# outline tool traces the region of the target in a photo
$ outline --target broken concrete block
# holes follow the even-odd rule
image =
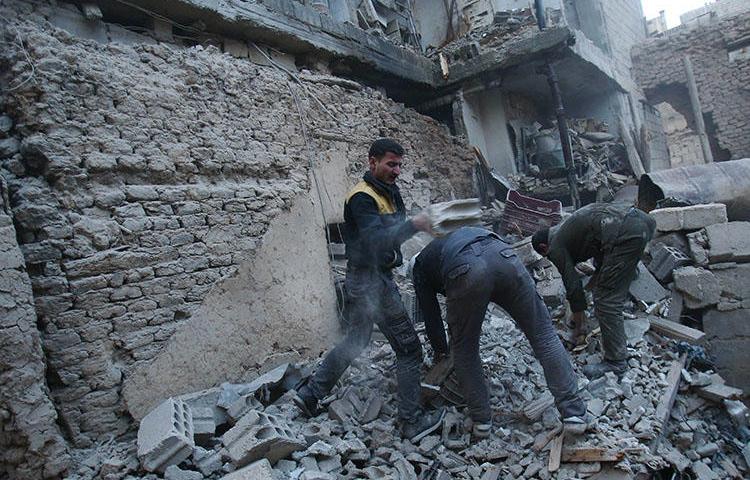
[[[697,461],[692,464],[692,468],[695,475],[698,480],[719,480],[720,477],[707,465],[704,462]]]
[[[721,295],[721,287],[718,280],[711,271],[701,268],[689,266],[680,268],[674,271],[673,275],[674,279],[674,288],[684,294],[684,302],[687,307],[693,309],[697,309],[716,304],[719,302]]]
[[[675,207],[651,210],[650,214],[656,221],[658,231],[663,232],[686,230],[697,230],[710,225],[727,222],[726,205],[714,203],[715,204],[706,204],[683,207]]]
[[[223,467],[222,455],[222,451],[208,450],[198,446],[194,449],[192,457],[193,464],[206,476],[209,476],[215,472],[219,471]]]
[[[636,318],[634,319],[626,319],[623,323],[625,333],[627,340],[627,345],[634,346],[642,340],[644,335],[650,329],[650,322],[648,318]]]
[[[629,289],[630,295],[637,300],[642,301],[648,304],[656,303],[669,295],[669,292],[665,289],[661,285],[648,270],[642,262],[638,262],[637,276],[631,283]]]
[[[481,205],[478,199],[475,198],[471,199],[465,199],[439,203],[430,205],[427,210],[429,216],[432,224],[433,233],[437,236],[444,236],[461,227],[481,224]]]
[[[260,412],[250,411],[233,427],[224,434],[221,439],[234,465],[242,466],[264,457],[273,462],[286,457],[294,451],[306,449],[307,444],[290,430],[287,424],[275,416]]]
[[[236,423],[241,418],[248,412],[251,410],[257,410],[261,411],[264,408],[260,401],[256,398],[254,393],[245,395],[234,401],[230,406],[227,411],[228,416]]]
[[[550,279],[544,279],[536,283],[537,290],[548,307],[553,309],[563,304],[565,296],[564,292],[565,292],[561,278],[554,278]]]
[[[206,444],[213,438],[216,428],[214,417],[213,409],[209,407],[197,407],[191,408],[193,423],[193,435],[196,442],[201,445]]]
[[[249,57],[249,51],[248,46],[246,42],[236,40],[228,38],[225,38],[223,42],[224,44],[224,52],[238,58],[245,58]]]
[[[750,264],[740,264],[734,265],[729,268],[715,268],[722,264],[711,265],[710,270],[717,279],[721,288],[722,296],[740,302],[746,299],[750,299]]]
[[[691,253],[697,263],[746,262],[750,261],[750,222],[730,222],[726,223],[711,225],[698,232],[688,235]]]
[[[675,323],[680,323],[680,319],[683,311],[685,307],[684,302],[684,297],[678,290],[672,290],[668,313],[668,320]]]
[[[671,280],[673,271],[677,268],[691,264],[692,260],[681,251],[675,248],[664,245],[660,245],[656,250],[652,252],[652,260],[649,264],[648,268],[660,282],[667,283]]]
[[[221,391],[220,386],[208,389],[179,396],[178,398],[186,403],[190,407],[191,411],[196,408],[211,408],[214,416],[214,423],[217,427],[226,424],[229,419],[224,409],[217,406],[217,404]]]
[[[709,310],[703,314],[703,327],[706,334],[706,350],[714,359],[717,371],[732,385],[750,391],[750,371],[747,367],[750,363],[750,309],[739,309],[727,312],[722,312],[715,310]]]
[[[174,397],[166,400],[142,419],[138,432],[138,456],[144,469],[151,472],[164,472],[168,466],[178,464],[189,457],[195,446],[193,436],[192,414],[189,407],[181,400]]]
[[[269,461],[264,458],[222,477],[220,480],[267,480],[275,478],[273,470]]]
[[[181,469],[175,465],[171,465],[164,471],[164,480],[203,480],[204,477],[202,473],[194,471],[186,470]]]

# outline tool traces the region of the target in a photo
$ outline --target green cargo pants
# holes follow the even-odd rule
[[[656,224],[652,217],[637,208],[632,208],[623,219],[617,236],[612,244],[603,246],[602,263],[598,270],[594,294],[594,312],[601,328],[602,348],[606,360],[619,361],[627,359],[627,342],[623,322],[623,308],[628,294],[629,286],[635,277],[638,263],[647,244],[653,236]]]

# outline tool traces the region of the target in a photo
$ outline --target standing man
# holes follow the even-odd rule
[[[604,361],[599,364],[585,366],[583,371],[590,378],[597,378],[611,371],[620,376],[627,368],[627,351],[623,320],[623,307],[627,297],[630,283],[635,278],[638,263],[646,245],[654,235],[656,223],[649,215],[635,207],[624,204],[594,203],[579,209],[562,223],[554,227],[536,232],[532,238],[532,245],[539,254],[549,258],[561,274],[573,315],[576,342],[583,328],[587,303],[580,277],[575,269],[576,264],[593,257],[597,271],[594,276],[594,311],[601,328]]]
[[[345,226],[343,232],[348,262],[345,283],[351,327],[344,340],[328,353],[308,383],[301,387],[293,400],[305,415],[313,416],[317,413],[319,400],[327,396],[345,370],[369,343],[374,322],[387,338],[396,355],[399,413],[402,435],[414,441],[435,430],[441,422],[444,411],[428,413],[421,411],[419,406],[422,357],[421,343],[407,314],[391,272],[393,268],[402,264],[401,244],[418,231],[430,232],[430,220],[424,213],[407,220],[402,197],[395,183],[401,171],[404,149],[393,140],[384,138],[375,141],[369,149],[369,170],[347,195],[344,208]]]
[[[548,310],[536,290],[535,283],[511,247],[490,231],[480,228],[464,227],[427,245],[415,260],[412,275],[415,291],[425,323],[426,333],[436,355],[444,355],[449,352],[436,293],[446,296],[446,320],[451,333],[451,350],[458,379],[473,422],[473,436],[480,438],[489,436],[491,428],[491,413],[488,390],[483,373],[479,352],[479,339],[488,304],[491,300],[509,313],[529,341],[536,357],[542,365],[547,383],[562,417],[565,430],[571,433],[581,433],[586,429],[588,421],[585,404],[577,393],[577,382],[570,359],[553,327]]]

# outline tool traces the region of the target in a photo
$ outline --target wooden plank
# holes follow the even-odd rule
[[[550,451],[548,466],[548,471],[551,473],[556,472],[560,467],[565,434],[562,432],[552,441],[552,445]]]
[[[668,337],[686,341],[692,344],[697,344],[701,342],[705,336],[705,333],[699,330],[665,319],[653,316],[649,318],[651,329]]]
[[[532,446],[532,450],[535,452],[539,452],[543,450],[549,443],[553,438],[562,432],[562,425],[558,425],[557,427],[551,430],[544,435],[541,435],[537,438]]]
[[[682,354],[678,359],[672,362],[667,378],[667,388],[659,404],[656,409],[655,418],[659,427],[659,435],[653,441],[651,445],[651,451],[655,452],[664,433],[678,390],[681,378],[681,373],[685,366],[687,358],[687,354]]]
[[[570,463],[581,462],[616,462],[622,460],[625,454],[623,451],[598,447],[581,447],[577,448],[564,448],[561,454],[561,461]]]
[[[625,146],[630,166],[637,180],[640,179],[642,175],[646,173],[639,154],[634,143],[634,141],[630,131],[621,117],[619,120],[620,131],[621,137]]]

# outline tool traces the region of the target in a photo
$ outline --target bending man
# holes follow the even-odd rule
[[[536,290],[535,283],[510,246],[485,229],[464,227],[443,238],[435,239],[423,249],[414,262],[412,278],[429,340],[437,356],[447,354],[448,348],[436,294],[446,295],[447,314],[446,319],[452,336],[450,348],[459,382],[473,422],[473,434],[480,438],[489,435],[491,427],[491,413],[488,388],[483,374],[479,351],[479,341],[487,307],[491,300],[510,314],[529,341],[536,357],[542,365],[546,379],[567,430],[573,433],[581,433],[586,427],[586,406],[577,393],[577,383],[570,359],[552,325],[548,310]]]
[[[635,278],[638,263],[646,245],[654,234],[655,222],[647,213],[626,204],[593,203],[578,210],[558,226],[536,232],[532,238],[532,245],[539,254],[549,258],[561,274],[573,315],[575,327],[574,335],[577,339],[582,330],[587,302],[580,278],[575,269],[576,264],[593,257],[597,271],[594,278],[594,312],[601,328],[604,361],[599,364],[584,366],[584,373],[592,379],[611,371],[620,376],[627,368],[627,349],[623,321],[623,307],[627,297],[630,283]]]

